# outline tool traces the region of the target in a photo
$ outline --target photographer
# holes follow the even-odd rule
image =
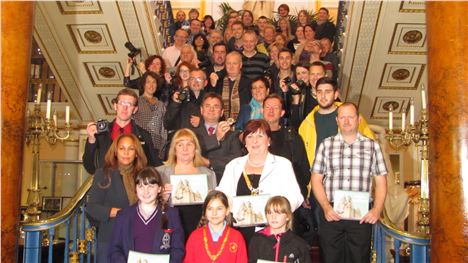
[[[276,93],[283,99],[285,103],[284,107],[285,111],[285,114],[282,120],[284,125],[289,125],[290,111],[290,102],[289,85],[296,82],[294,71],[294,68],[292,64],[292,52],[288,49],[283,49],[279,51],[278,56],[279,71],[278,71],[277,75],[273,76],[272,83],[272,93]]]
[[[155,166],[161,163],[155,154],[151,138],[148,132],[137,125],[132,119],[133,114],[138,110],[137,102],[138,98],[137,94],[133,91],[129,89],[123,89],[118,92],[116,99],[113,102],[114,109],[117,113],[115,119],[111,122],[104,121],[92,122],[87,125],[87,132],[88,136],[85,147],[83,157],[83,164],[87,172],[93,175],[97,168],[103,167],[104,161],[104,157],[113,141],[115,139],[120,135],[132,133],[139,139],[143,147],[149,165]]]
[[[196,69],[190,72],[189,88],[184,88],[174,92],[168,105],[164,119],[164,126],[166,130],[174,132],[175,131],[182,128],[189,128],[198,127],[200,120],[200,105],[205,92],[204,89],[207,83],[206,75],[202,70]]]

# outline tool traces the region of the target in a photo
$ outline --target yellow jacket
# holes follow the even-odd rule
[[[317,135],[316,137],[315,117],[315,113],[320,109],[318,104],[307,116],[302,122],[299,128],[299,134],[303,139],[308,159],[312,168],[315,156],[316,145],[316,141]],[[361,115],[361,120],[358,128],[360,133],[369,138],[375,140],[376,138],[374,134],[370,129],[367,124],[367,123]],[[337,107],[342,104],[342,102],[336,102],[334,103]]]

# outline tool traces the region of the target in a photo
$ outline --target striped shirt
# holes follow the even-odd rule
[[[330,202],[334,202],[334,190],[358,191],[371,192],[372,176],[385,176],[387,172],[382,152],[378,143],[358,133],[356,140],[351,145],[345,142],[340,133],[336,135],[325,139],[319,146],[312,169],[313,173],[323,174],[323,183],[327,197]]]
[[[253,56],[252,57],[248,57],[243,54],[242,55],[242,75],[243,75],[252,80],[260,76],[264,76],[265,75],[265,71],[270,67],[270,60],[268,56],[262,53],[258,52]]]

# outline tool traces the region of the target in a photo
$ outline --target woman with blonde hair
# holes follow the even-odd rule
[[[114,140],[105,156],[103,168],[99,168],[96,172],[94,176],[92,185],[88,193],[87,213],[98,226],[96,262],[107,262],[108,250],[111,240],[112,230],[117,213],[122,209],[131,206],[137,202],[137,197],[135,191],[135,184],[134,179],[137,173],[147,165],[147,159],[139,140],[134,134],[122,134]]]
[[[280,33],[286,37],[286,42],[292,40],[293,38],[291,27],[289,20],[286,18],[280,18],[278,21],[278,27],[280,31]]]
[[[180,175],[203,174],[207,175],[209,190],[216,188],[216,180],[215,173],[205,166],[205,161],[201,154],[201,148],[195,133],[189,129],[184,128],[177,131],[174,135],[169,149],[168,158],[164,165],[157,167],[157,171],[161,174],[165,183],[163,197],[167,200],[169,199],[172,191],[173,185],[170,184],[170,175]],[[186,238],[188,237],[193,230],[197,227],[199,218],[201,217],[202,207],[201,205],[183,205],[178,206]]]

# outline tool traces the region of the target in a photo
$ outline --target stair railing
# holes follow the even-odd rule
[[[48,246],[48,255],[47,262],[53,263],[54,244],[58,243],[54,239],[56,236],[56,230],[60,227],[65,227],[64,254],[63,262],[67,263],[70,262],[91,262],[92,258],[92,253],[96,251],[96,239],[95,230],[87,219],[85,213],[85,205],[86,195],[92,184],[93,176],[89,176],[69,202],[66,207],[49,218],[33,222],[22,222],[21,229],[24,233],[23,262],[41,262],[43,248]],[[93,261],[96,262],[95,256]],[[46,233],[46,238],[43,237]]]

